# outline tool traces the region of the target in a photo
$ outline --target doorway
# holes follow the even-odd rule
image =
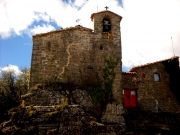
[[[136,107],[137,105],[137,97],[136,94],[137,96],[137,91],[135,90],[124,90],[124,106],[127,107]]]

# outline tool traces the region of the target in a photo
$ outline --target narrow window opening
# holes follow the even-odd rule
[[[47,45],[47,48],[50,52],[51,48],[51,42],[49,40],[46,45]]]
[[[103,50],[103,46],[100,46],[100,50]]]
[[[92,66],[88,66],[87,69],[93,69],[93,67]]]
[[[160,75],[158,73],[154,73],[154,81],[156,82],[160,81]]]
[[[143,72],[141,76],[143,76],[141,77],[145,79],[146,78],[146,74]]]

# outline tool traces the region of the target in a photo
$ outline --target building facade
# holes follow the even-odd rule
[[[130,72],[123,73],[123,87],[124,91],[130,91],[135,90],[136,92],[135,96],[137,100],[137,104],[136,105],[144,110],[156,112],[158,111],[171,112],[179,112],[180,110],[179,102],[180,96],[180,91],[179,93],[180,88],[179,84],[180,80],[179,57],[173,57],[171,58],[139,66],[133,67],[130,71]],[[128,96],[125,92],[124,94],[124,99]],[[130,100],[134,100],[130,98],[134,96],[129,95],[129,101]],[[129,102],[127,101],[123,100],[125,101],[123,102]]]
[[[128,72],[122,72],[122,61],[120,24],[122,17],[108,10],[94,13],[91,16],[91,20],[93,24],[93,29],[86,28],[79,25],[72,27],[54,31],[33,36],[33,49],[31,65],[31,69],[30,86],[40,83],[57,80],[63,82],[67,82],[69,81],[79,85],[82,85],[86,83],[91,83],[97,78],[93,72],[94,71],[100,72],[106,66],[105,59],[107,58],[111,58],[119,61],[115,69],[116,75],[114,79],[112,93],[117,105],[123,103],[125,107],[139,107],[145,110],[156,111],[163,111],[174,112],[178,110],[180,111],[179,105],[180,99],[180,92],[178,92],[180,80],[179,65],[179,57],[175,57],[152,63],[135,67],[134,67]]]
[[[91,14],[91,20],[93,23],[93,30],[88,28],[83,27],[79,25],[72,27],[64,29],[54,31],[33,36],[33,49],[31,65],[31,70],[30,87],[38,83],[45,82],[45,81],[58,79],[63,82],[71,81],[77,84],[81,84],[85,81],[90,81],[95,79],[92,70],[96,71],[100,71],[105,65],[104,59],[108,58],[117,59],[118,63],[115,69],[116,75],[114,81],[113,88],[114,98],[119,101],[122,97],[122,87],[121,80],[122,78],[121,45],[120,22],[122,17],[108,10],[107,10]]]

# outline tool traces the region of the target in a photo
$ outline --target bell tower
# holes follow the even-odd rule
[[[101,59],[105,57],[110,57],[118,60],[118,64],[116,68],[115,67],[115,72],[116,74],[114,79],[112,93],[113,97],[113,101],[112,103],[108,103],[105,113],[104,113],[102,118],[102,122],[111,123],[115,123],[120,124],[121,119],[123,119],[121,115],[123,115],[121,111],[116,112],[112,111],[115,109],[118,110],[118,108],[123,108],[122,103],[123,103],[122,88],[122,62],[121,43],[120,24],[122,17],[119,15],[111,11],[107,10],[108,7],[104,7],[106,8],[106,10],[94,13],[91,15],[91,19],[93,23],[94,39],[96,40],[94,41],[95,47],[100,47],[100,51],[98,51],[98,57],[95,59]],[[103,67],[104,65],[100,61],[96,63],[99,67]]]
[[[121,16],[113,12],[108,10],[104,10],[104,11],[97,12],[92,14],[91,16],[91,20],[93,23],[93,29],[95,33],[101,33],[108,32],[114,34],[112,35],[116,37],[120,37],[120,22],[122,18]]]
[[[122,99],[122,88],[121,81],[122,75],[121,77],[122,71],[122,63],[121,58],[122,60],[121,47],[121,41],[120,26],[120,22],[122,19],[123,18],[119,15],[111,11],[107,10],[102,11],[98,12],[92,14],[91,17],[92,23],[93,21],[94,31],[94,35],[96,39],[96,46],[101,46],[98,48],[106,48],[97,54],[101,55],[101,57],[105,56],[115,58],[117,58],[119,61],[116,71],[116,76],[114,84],[114,96],[117,101],[121,101]],[[118,94],[116,93],[121,92]],[[107,7],[105,8],[107,9]]]

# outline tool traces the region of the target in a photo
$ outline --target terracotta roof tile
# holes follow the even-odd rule
[[[91,18],[90,16],[91,20],[92,21],[95,14],[97,14],[107,12],[111,13],[117,16],[122,19],[123,18],[119,15],[111,11],[107,10],[105,10],[91,14]]]
[[[132,68],[130,71],[131,72],[133,72],[135,69],[140,68],[142,67],[151,65],[163,62],[165,61],[174,59],[179,58],[179,56],[176,56],[166,59],[154,62],[141,65],[133,67]]]
[[[48,32],[46,33],[42,33],[31,36],[34,38],[36,37],[48,35],[48,34],[53,33],[61,32],[70,30],[74,29],[78,29],[86,31],[91,31],[92,33],[92,29],[84,27],[80,25],[77,25],[73,27],[68,27],[64,29],[57,30]]]

